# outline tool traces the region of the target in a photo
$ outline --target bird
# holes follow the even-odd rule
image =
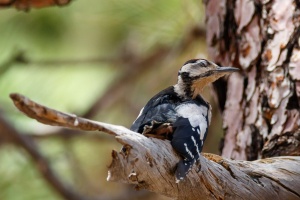
[[[192,168],[195,163],[198,167],[197,172],[201,171],[200,156],[204,142],[206,138],[211,120],[211,105],[200,95],[206,85],[215,81],[223,76],[239,70],[238,68],[232,67],[221,67],[214,63],[205,59],[192,59],[185,62],[178,72],[177,84],[168,87],[152,97],[141,110],[138,116],[130,128],[131,130],[142,134],[148,137],[152,137],[162,139],[166,139],[171,141],[171,145],[176,152],[183,158],[177,163],[175,171],[175,180],[177,184],[184,179]]]

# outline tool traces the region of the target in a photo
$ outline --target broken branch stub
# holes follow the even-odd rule
[[[228,159],[212,154],[204,154],[200,158],[201,166],[201,170],[198,174],[195,166],[190,172],[184,180],[177,184],[175,183],[174,170],[180,158],[172,148],[169,141],[146,137],[141,134],[136,133],[124,127],[90,120],[55,110],[36,103],[32,101],[24,96],[17,94],[12,94],[11,97],[17,108],[28,116],[37,120],[45,124],[73,128],[90,131],[98,130],[115,136],[116,140],[124,146],[120,152],[112,151],[113,160],[109,167],[107,180],[136,185],[136,189],[144,189],[178,199],[192,200],[197,199],[272,199],[284,199],[295,200],[300,198],[300,157],[277,157],[252,161],[236,161]]]
[[[112,135],[118,135],[123,128],[124,127],[109,124],[95,121],[79,117],[74,114],[70,114],[62,112],[56,110],[37,103],[20,94],[14,93],[9,95],[17,108],[26,115],[31,118],[35,119],[40,122],[47,125],[67,127],[68,128],[77,129],[87,131],[102,131]]]

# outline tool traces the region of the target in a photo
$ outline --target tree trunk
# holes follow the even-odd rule
[[[227,80],[223,79],[214,84],[218,97],[220,106],[223,111],[223,127],[225,131],[224,145],[222,149],[222,156],[234,159],[253,160],[263,157],[267,157],[287,155],[300,155],[300,112],[299,108],[300,100],[300,53],[299,46],[300,26],[300,2],[296,0],[275,0],[271,1],[257,0],[208,0],[206,4],[207,42],[210,59],[223,66],[230,66],[239,67],[243,72],[239,74],[234,72]]]

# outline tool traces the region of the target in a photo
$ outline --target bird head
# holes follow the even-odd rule
[[[212,62],[208,61],[204,59],[193,59],[186,62],[181,68],[178,73],[178,81],[175,87],[176,92],[182,96],[186,96],[194,98],[201,93],[203,89],[206,85],[215,81],[223,76],[240,70],[238,68],[230,67],[221,67]]]

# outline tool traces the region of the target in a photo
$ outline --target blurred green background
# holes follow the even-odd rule
[[[176,82],[178,70],[186,60],[197,57],[206,57],[204,25],[205,15],[201,0],[184,1],[180,0],[157,1],[143,0],[95,0],[83,1],[77,0],[64,7],[55,7],[32,10],[27,13],[18,11],[12,8],[0,10],[0,114],[22,134],[27,134],[35,140],[43,153],[64,182],[70,185],[78,192],[92,198],[104,199],[110,197],[117,198],[128,193],[140,194],[126,185],[106,181],[107,167],[110,163],[112,149],[120,149],[120,145],[111,137],[101,133],[87,133],[68,135],[68,130],[44,125],[26,117],[16,110],[9,98],[10,93],[17,92],[27,96],[36,101],[53,108],[96,120],[130,127],[144,104],[157,92]],[[9,200],[62,199],[39,174],[27,153],[22,149],[8,143],[0,143],[0,199]],[[218,110],[212,99],[211,88],[206,88],[204,96],[213,104],[214,114],[213,125],[204,147],[204,152],[218,153],[218,146],[222,133]],[[169,199],[155,194],[147,195],[147,199]]]

